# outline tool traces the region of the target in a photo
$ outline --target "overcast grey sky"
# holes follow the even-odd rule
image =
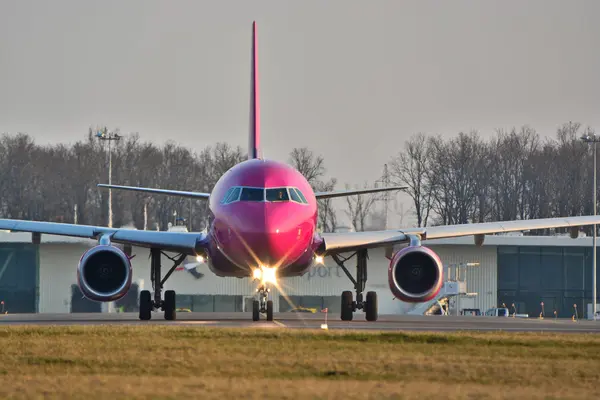
[[[398,0],[210,1],[59,1],[1,0],[0,5],[0,132],[28,132],[41,143],[82,139],[90,125],[103,124],[129,132],[139,132],[142,138],[159,142],[168,138],[195,149],[222,140],[247,147],[250,39],[252,19],[258,22],[261,89],[262,144],[265,157],[283,160],[294,146],[309,146],[325,156],[329,174],[344,183],[359,183],[379,177],[385,162],[401,147],[405,138],[418,131],[448,135],[475,129],[488,136],[496,129],[529,124],[544,134],[554,135],[557,126],[572,119],[600,130],[600,51],[600,1],[402,1]]]

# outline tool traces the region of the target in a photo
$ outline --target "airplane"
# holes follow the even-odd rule
[[[208,201],[211,223],[205,232],[144,231],[105,227],[22,220],[0,219],[0,229],[14,231],[97,239],[97,244],[82,254],[76,269],[77,282],[84,296],[96,302],[116,301],[127,293],[132,283],[131,255],[114,244],[132,245],[149,249],[152,290],[141,290],[139,301],[139,320],[150,320],[153,311],[163,310],[165,320],[176,320],[175,290],[162,290],[170,275],[189,256],[205,260],[211,272],[221,277],[251,278],[260,282],[252,308],[252,319],[257,322],[264,313],[268,322],[273,320],[273,301],[269,299],[270,289],[281,278],[304,275],[327,256],[331,257],[344,271],[354,286],[355,297],[350,289],[341,294],[341,321],[351,321],[355,312],[362,310],[367,321],[376,321],[378,317],[377,291],[364,292],[367,280],[368,250],[375,248],[385,248],[389,260],[388,279],[389,288],[394,297],[406,302],[419,303],[435,298],[443,283],[443,265],[439,256],[421,242],[434,239],[474,235],[474,245],[482,245],[486,234],[515,231],[568,227],[572,238],[577,238],[580,226],[600,224],[600,216],[582,216],[453,225],[360,232],[341,232],[321,233],[317,231],[317,201],[321,199],[405,189],[401,187],[315,192],[302,174],[288,164],[263,158],[260,149],[260,117],[257,32],[255,20],[252,24],[250,111],[248,159],[234,166],[222,175],[210,193],[100,184],[104,188],[183,197]],[[174,263],[166,275],[162,275],[161,256],[165,252],[179,253],[174,257],[167,256]],[[356,256],[356,276],[352,276],[345,263]],[[394,252],[395,245],[405,246]]]

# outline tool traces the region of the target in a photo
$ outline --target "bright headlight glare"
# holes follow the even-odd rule
[[[263,282],[268,283],[276,283],[276,268],[272,268],[264,267],[262,269],[262,278]]]

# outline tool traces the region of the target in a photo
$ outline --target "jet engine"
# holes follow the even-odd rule
[[[97,245],[84,253],[79,262],[77,270],[77,278],[78,284],[84,296],[91,300],[105,302],[117,300],[121,298],[126,294],[130,287],[132,282],[132,268],[130,260],[124,252],[118,248],[111,245]]]
[[[429,248],[421,246],[408,246],[395,254],[390,263],[388,271],[388,277],[390,289],[395,297],[403,301],[416,303],[430,300],[437,295],[441,288],[443,279],[443,265],[437,254]]]

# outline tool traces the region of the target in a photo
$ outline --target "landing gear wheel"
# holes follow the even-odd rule
[[[341,317],[342,321],[352,321],[354,311],[361,310],[365,311],[367,321],[376,321],[378,317],[378,308],[376,291],[367,292],[366,300],[363,300],[363,293],[365,289],[367,280],[367,264],[368,254],[367,249],[362,249],[355,253],[357,259],[356,272],[356,278],[353,277],[344,264],[351,256],[347,258],[343,258],[335,253],[331,254],[332,259],[341,267],[353,284],[356,291],[356,297],[354,302],[351,290],[342,292],[341,307]]]
[[[140,292],[139,305],[139,320],[151,320],[151,312],[153,307],[152,305],[151,294],[149,290],[144,290]]]
[[[268,322],[273,320],[273,304],[272,300],[268,300],[270,290],[264,283],[256,290],[258,299],[253,301],[253,320],[258,322],[260,313],[266,313]]]
[[[371,292],[367,292],[365,309],[366,315],[366,321],[376,321],[378,317],[377,293],[373,291],[369,291]]]
[[[266,312],[267,316],[267,321],[273,321],[273,302],[274,301],[270,300],[268,301],[267,302],[267,308]]]
[[[259,301],[257,300],[253,300],[253,302],[252,317],[253,321],[258,321],[260,316],[260,310]]]
[[[164,296],[164,300],[163,304],[164,316],[165,320],[176,320],[176,298],[175,291],[171,290],[166,290]]]
[[[343,291],[341,298],[341,321],[351,321],[353,318],[354,305],[353,302],[353,296],[351,291]]]
[[[165,254],[166,257],[173,261],[173,265],[164,277],[162,277],[161,268],[161,257],[163,254],[160,249],[154,248],[150,248],[151,270],[150,272],[153,295],[152,297],[150,291],[146,290],[141,291],[140,295],[139,318],[142,320],[149,320],[151,317],[151,312],[155,309],[163,309],[165,320],[174,320],[176,317],[176,310],[175,291],[171,290],[165,292],[163,300],[162,297],[162,289],[164,284],[177,267],[182,263],[187,256],[186,254],[182,254],[177,258],[173,258]]]

